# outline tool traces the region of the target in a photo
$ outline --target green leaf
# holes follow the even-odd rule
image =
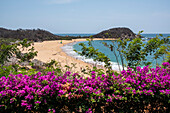
[[[159,36],[163,37],[162,33],[161,35],[160,33]]]

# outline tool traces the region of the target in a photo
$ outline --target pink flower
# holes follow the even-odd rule
[[[41,102],[40,101],[36,101],[35,104],[38,104],[36,103],[40,104]]]
[[[162,65],[165,66],[165,67],[170,65],[170,63],[168,62],[163,62]]]

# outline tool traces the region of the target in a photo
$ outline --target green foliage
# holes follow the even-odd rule
[[[13,67],[12,69],[12,64],[11,66],[1,66],[0,71],[0,77],[5,76],[6,77],[10,74],[12,74],[10,73],[14,71]]]
[[[18,40],[11,38],[4,38],[0,37],[0,43],[3,44],[1,43],[10,44],[12,41],[12,43]]]
[[[78,63],[71,63],[71,66],[65,65],[64,68],[65,66],[64,73],[68,71],[75,72],[75,68],[77,68],[76,65]]]
[[[21,61],[19,62],[29,61],[35,57],[36,55],[37,57],[37,51],[36,51],[33,49],[35,48],[30,46],[32,46],[33,42],[28,42],[27,39],[24,39],[24,40],[17,43],[11,44],[10,44],[3,42],[0,43],[0,64],[2,64],[2,65],[6,62],[8,62],[11,57],[15,56]],[[24,53],[21,52],[26,49],[28,48],[30,49],[28,49],[28,52]],[[18,48],[18,46],[21,46],[21,49]],[[28,47],[30,47],[32,48],[30,48]]]
[[[113,51],[119,67],[120,72],[121,71],[120,67],[120,63],[118,62],[118,58],[122,59],[121,60],[121,65],[123,66],[123,70],[125,69],[124,66],[126,66],[124,60],[126,60],[127,64],[127,66],[132,68],[135,69],[136,69],[137,66],[140,66],[144,64],[145,66],[147,65],[151,65],[152,63],[147,61],[146,57],[150,54],[154,55],[153,59],[157,61],[157,59],[163,57],[163,60],[170,61],[170,42],[169,37],[163,37],[163,35],[159,34],[161,35],[155,37],[150,40],[145,44],[142,40],[141,37],[143,36],[139,35],[144,31],[139,31],[137,37],[130,41],[130,39],[128,39],[112,41],[114,43],[109,45],[107,43],[103,43],[106,47],[110,48],[111,51]],[[78,44],[81,46],[82,46],[82,52],[79,52],[77,53],[88,58],[92,58],[96,61],[104,62],[105,63],[105,67],[109,70],[111,70],[110,59],[104,54],[100,52],[98,52],[98,49],[96,49],[93,47],[91,42],[93,39],[94,38],[90,37],[91,40],[87,39],[89,47],[85,46],[85,44],[83,43]],[[108,34],[105,34],[106,37],[112,37]],[[162,38],[163,39],[159,39],[158,37],[162,37]],[[116,49],[119,52],[117,53],[116,54]]]
[[[128,40],[130,39],[121,40],[117,40],[116,43],[118,44],[118,48],[115,47],[113,43],[113,46],[110,45],[111,49],[112,52],[114,46],[114,48],[116,48],[119,53],[119,55],[121,58],[122,66],[126,66],[124,64],[124,59],[123,59],[124,57],[127,63],[127,66],[132,67],[130,68],[136,69],[136,67],[142,65],[143,63],[146,67],[146,65],[151,65],[152,63],[147,61],[146,57],[150,54],[154,55],[153,60],[154,58],[157,62],[157,59],[163,57],[163,59],[164,61],[166,56],[168,60],[169,59],[170,49],[170,39],[169,41],[168,37],[162,37],[164,36],[160,34],[160,35],[155,37],[150,40],[145,44],[140,37],[141,37],[140,34],[141,33],[144,31],[140,31],[137,36],[139,36],[138,37],[130,41]],[[157,38],[160,36],[163,38],[161,39]]]
[[[117,40],[116,42],[114,41],[112,41],[113,45],[112,44],[108,45],[108,44],[103,42],[104,46],[107,47],[112,51],[113,51],[114,54],[116,58],[117,63],[118,63],[119,70],[121,73],[120,63],[119,65],[118,57],[122,58],[121,59],[122,64],[123,68],[124,71],[124,67],[123,64],[124,66],[123,56],[119,49],[120,49],[120,47],[116,47]],[[118,56],[116,53],[116,49],[119,53]]]
[[[125,39],[127,40],[118,40],[118,48],[120,47],[122,50],[119,49],[119,51],[121,51],[123,55],[127,62],[127,65],[132,68],[136,68],[135,67],[140,65],[142,61],[146,61],[145,55],[146,57],[146,55],[142,48],[144,47],[144,45],[141,38],[136,38],[132,40],[132,42],[131,40],[127,46],[127,41],[129,40]]]
[[[44,66],[49,67],[53,67],[53,64],[54,66],[57,62],[55,60],[51,60],[50,62],[44,64]]]
[[[12,45],[7,45],[3,44],[1,45],[0,46],[0,64],[4,64],[6,60],[7,62],[8,60],[8,59],[12,57],[12,55],[14,52],[13,48],[15,47]]]
[[[59,62],[55,61],[56,60],[52,60],[48,63],[44,64],[44,66],[40,67],[37,68],[33,63],[30,63],[31,68],[26,67],[22,67],[17,64],[13,65],[6,66],[2,66],[0,65],[1,66],[0,71],[0,77],[4,76],[7,77],[9,76],[7,75],[13,74],[17,74],[15,75],[20,74],[29,75],[33,75],[39,72],[40,70],[43,75],[48,74],[48,72],[55,72],[53,73],[57,76],[61,76],[63,73],[62,69],[60,68],[62,68]]]
[[[82,46],[82,52],[77,52],[75,49],[74,51],[81,55],[86,57],[89,58],[93,58],[95,62],[96,61],[103,62],[105,63],[105,67],[109,70],[106,71],[110,72],[111,70],[111,65],[110,60],[105,54],[98,51],[98,49],[95,49],[92,45],[91,40],[87,39],[89,47],[85,46],[85,44],[83,43],[78,44],[81,46]]]
[[[9,59],[13,57],[15,57],[19,59],[19,62],[29,61],[28,62],[32,59],[37,55],[37,51],[34,50],[34,47],[31,47],[33,43],[34,42],[29,42],[25,39],[22,41],[17,42],[19,43],[14,42],[16,43],[12,43],[10,44],[7,39],[7,42],[6,40],[2,40],[0,43],[0,67],[1,65],[0,72],[0,76],[7,76],[12,73],[15,74],[21,73],[24,74],[28,74],[28,75],[32,74],[36,74],[38,72],[34,70],[36,69],[26,69],[25,67],[21,67],[17,64],[7,65],[9,66],[5,66],[3,65],[7,63],[5,62],[9,62]],[[22,53],[23,50],[27,49],[28,49],[26,53]],[[18,47],[20,46],[21,48]]]
[[[39,72],[34,69],[26,69],[25,67],[21,67],[17,64],[14,65],[4,66],[2,66],[0,65],[1,66],[0,71],[0,77],[4,76],[7,77],[9,76],[7,75],[14,74],[19,74],[32,75],[37,73]]]
[[[48,72],[54,72],[55,75],[58,76],[62,75],[63,73],[62,69],[60,68],[62,68],[59,62],[55,61],[56,60],[52,60],[49,62],[45,63],[41,66],[38,66],[38,67],[34,64],[32,63],[30,64],[32,68],[36,70],[37,71],[39,71],[43,74],[48,74]]]
[[[16,48],[15,53],[16,57],[21,60],[20,61],[20,62],[29,61],[35,57],[35,55],[36,57],[38,52],[36,51],[35,50],[33,46],[32,47],[33,43],[34,42],[28,42],[27,39],[24,39],[24,40],[18,43],[17,46],[21,46],[22,50],[22,52],[20,49]],[[27,50],[29,52],[23,53],[22,53],[23,50]],[[32,48],[29,48],[30,47]]]

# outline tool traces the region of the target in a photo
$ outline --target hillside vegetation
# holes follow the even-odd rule
[[[134,33],[133,32],[133,31],[128,28],[122,27],[123,28],[120,27],[118,28],[112,28],[108,30],[105,30],[95,35],[93,35],[93,37],[98,38],[116,38],[119,39],[117,38],[124,39],[132,39],[136,38],[136,34]]]
[[[57,40],[61,39],[61,37],[53,34],[49,32],[44,30],[38,29],[34,30],[36,29],[31,30],[29,29],[22,30],[24,29],[11,30],[3,28],[0,28],[0,38],[10,39],[8,38],[14,39],[18,39],[22,40],[26,38],[27,40],[31,40],[37,42],[37,41],[52,40]]]

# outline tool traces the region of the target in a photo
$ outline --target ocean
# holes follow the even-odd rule
[[[88,63],[100,65],[104,65],[104,63],[100,62],[96,62],[91,58],[86,58],[83,56],[78,55],[74,50],[81,51],[81,46],[79,46],[79,43],[85,43],[83,44],[88,45],[88,42],[87,41],[84,41],[80,42],[76,42],[68,44],[62,47],[62,50],[70,56]],[[100,50],[98,51],[103,53],[111,59],[112,67],[112,69],[117,70],[119,70],[118,64],[114,55],[113,51],[110,51],[110,49],[104,46],[103,43],[104,42],[106,42],[108,44],[112,44],[112,41],[110,40],[94,40],[96,41],[92,41],[92,44],[94,48],[98,49]],[[153,62],[152,63],[152,67],[156,67],[156,63],[161,64],[163,62],[163,58],[158,59],[157,61],[153,59],[153,57],[154,56],[151,55],[147,56],[147,61]],[[72,36],[90,36],[94,34],[64,34],[60,35],[62,34],[58,34],[56,35],[67,36],[65,35]],[[144,42],[145,44],[148,38],[152,38],[156,36],[158,34],[140,34],[145,37],[145,40]],[[170,36],[170,34],[163,34],[164,37]],[[120,64],[120,57],[119,59],[118,58]],[[143,67],[142,64],[141,67]]]
[[[56,34],[54,35],[65,36],[72,36],[76,37],[81,36],[81,37],[95,35],[93,34]]]

